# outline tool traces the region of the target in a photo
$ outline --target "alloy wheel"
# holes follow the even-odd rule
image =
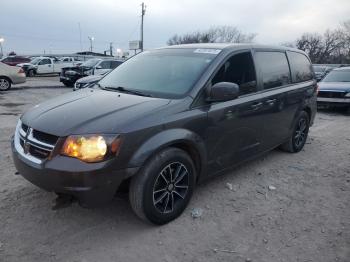
[[[0,90],[7,90],[9,88],[10,84],[8,80],[4,79],[0,79]]]
[[[182,163],[178,162],[174,162],[167,165],[158,175],[153,188],[153,205],[159,212],[164,214],[173,212],[176,207],[179,203],[185,199],[188,190],[189,184],[189,173],[186,167]]]
[[[294,139],[295,143],[295,146],[298,147],[302,146],[305,141],[307,134],[307,120],[304,118],[300,118],[300,119],[297,126],[295,133]]]

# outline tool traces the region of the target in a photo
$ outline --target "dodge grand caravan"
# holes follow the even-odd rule
[[[12,142],[13,157],[16,168],[23,177],[45,190],[75,198],[84,206],[95,206],[112,199],[122,182],[129,182],[129,196],[131,205],[137,216],[156,224],[164,224],[178,217],[187,206],[196,184],[204,179],[258,156],[277,147],[289,152],[299,152],[303,147],[307,138],[309,128],[313,123],[316,111],[317,86],[309,58],[301,51],[292,48],[239,44],[194,44],[162,48],[141,53],[128,60],[106,76],[94,87],[67,94],[40,104],[23,114],[18,122]]]

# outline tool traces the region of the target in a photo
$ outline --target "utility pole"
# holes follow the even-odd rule
[[[80,39],[80,51],[82,52],[83,51],[82,48],[82,36],[80,22],[78,22],[79,35]]]
[[[113,56],[113,44],[114,43],[110,42],[110,56]]]
[[[2,43],[6,40],[2,37],[0,37],[0,45],[1,53],[0,58],[2,58],[4,54],[3,53],[3,48]]]
[[[94,37],[90,36],[88,36],[88,38],[90,41],[90,52],[94,51],[93,50],[93,45]]]
[[[141,7],[142,7],[141,18],[141,42],[140,41],[141,46],[140,47],[142,53],[144,45],[143,42],[144,44],[143,39],[143,22],[146,9],[146,4],[145,6],[144,2],[142,2]]]

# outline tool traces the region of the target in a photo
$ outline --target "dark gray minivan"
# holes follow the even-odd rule
[[[39,104],[21,116],[12,141],[13,157],[15,165],[20,174],[34,184],[46,190],[77,199],[83,206],[95,206],[112,199],[122,182],[129,185],[129,195],[132,208],[138,216],[156,224],[164,224],[178,217],[186,207],[198,182],[260,155],[277,147],[289,152],[298,152],[304,147],[309,128],[313,123],[316,111],[317,86],[310,61],[304,52],[292,48],[242,44],[191,44],[146,51],[131,58],[107,75],[94,87],[67,94]]]

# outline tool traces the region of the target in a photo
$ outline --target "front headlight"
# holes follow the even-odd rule
[[[119,152],[120,142],[120,138],[115,136],[105,135],[73,135],[68,137],[67,137],[61,150],[61,154],[67,156],[76,158],[81,160],[85,162],[99,162],[105,160],[109,156],[115,155]]]
[[[349,92],[344,96],[346,97],[350,97],[350,92]]]

